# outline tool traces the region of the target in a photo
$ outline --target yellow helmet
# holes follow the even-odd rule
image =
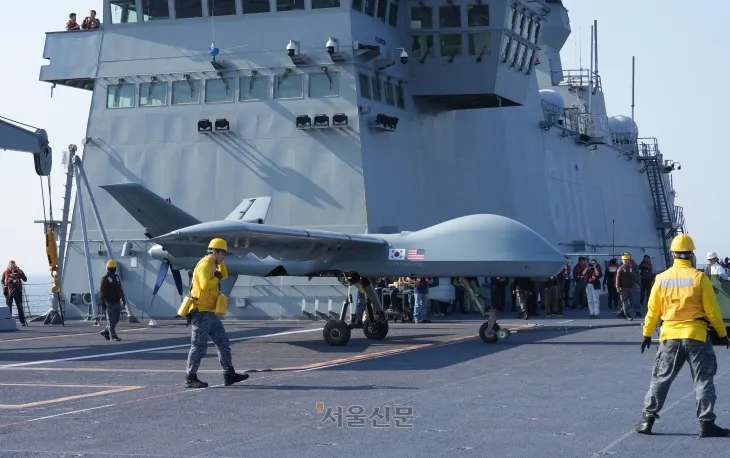
[[[107,261],[106,266],[108,268],[116,268],[117,266],[116,262],[115,261],[110,259],[110,260]]]
[[[215,249],[222,250],[227,252],[227,242],[223,239],[219,238],[215,238],[210,241],[208,248],[209,250],[213,250]]]
[[[631,259],[631,255],[629,253],[625,252],[624,252],[621,257],[622,260],[629,260]]]
[[[690,252],[695,250],[695,245],[692,238],[686,234],[678,234],[673,240],[670,247],[670,251],[675,252]]]

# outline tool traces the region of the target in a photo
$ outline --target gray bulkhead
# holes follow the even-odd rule
[[[598,252],[609,252],[612,239],[612,219],[616,218],[616,251],[641,249],[658,258],[660,245],[653,224],[652,203],[644,175],[612,147],[600,145],[593,151],[538,125],[544,119],[537,74],[559,65],[559,50],[570,32],[563,6],[539,2],[523,5],[526,31],[513,32],[518,20],[506,1],[488,1],[488,22],[470,11],[471,2],[398,2],[396,27],[391,25],[392,0],[383,14],[376,0],[358,0],[337,8],[311,9],[311,0],[304,1],[305,10],[276,12],[273,0],[270,13],[241,14],[242,1],[237,1],[238,15],[104,25],[104,31],[48,34],[44,56],[52,61],[41,70],[41,80],[89,89],[94,82],[83,160],[131,304],[137,314],[173,317],[179,303],[170,274],[150,309],[151,294],[160,264],[148,258],[143,228],[98,185],[122,182],[138,182],[203,221],[222,219],[246,197],[272,195],[268,223],[354,232],[385,232],[414,230],[471,213],[498,213],[524,223],[569,253],[580,239]],[[331,299],[334,311],[339,310],[345,290],[329,279],[240,277],[231,295],[229,314],[247,318],[300,318],[303,298],[310,313],[317,297],[322,311]],[[88,292],[77,208],[71,225],[64,287],[66,294]],[[348,128],[296,129],[296,115],[347,114]],[[101,278],[107,256],[85,199],[95,283]],[[230,132],[198,133],[198,120],[229,120]],[[224,65],[227,91],[207,52],[213,38],[221,53],[215,59]],[[555,34],[552,64],[534,67],[535,59]],[[399,118],[395,131],[375,127],[377,114]],[[335,38],[343,61],[331,58],[324,48],[329,37]],[[133,241],[136,253],[127,259],[119,256],[123,242]],[[284,51],[290,39],[299,43],[296,64]],[[85,50],[88,62],[73,58],[76,46]],[[379,52],[353,47],[354,43],[379,46]],[[409,52],[409,63],[401,65],[399,47]],[[431,23],[421,14],[430,6]],[[301,93],[291,89],[300,81]]]

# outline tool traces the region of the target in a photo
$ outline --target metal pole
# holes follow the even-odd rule
[[[104,229],[91,189],[86,176],[81,159],[77,156],[74,157],[74,162],[87,190],[96,222],[107,250],[108,258],[110,259],[114,259],[112,250]]]
[[[638,133],[634,131],[634,126],[636,122],[635,119],[635,61],[635,56],[632,56],[632,67],[631,100],[632,100],[631,105],[631,118],[633,122],[632,127],[632,134],[638,137]]]
[[[77,167],[75,176],[76,180],[77,196],[77,204],[79,207],[82,229],[84,240],[84,252],[86,263],[90,292],[92,308],[92,312],[95,320],[98,315],[93,278],[88,239],[82,194],[82,188]]]
[[[593,48],[594,40],[594,29],[591,25],[591,39],[590,62],[590,66],[588,88],[588,109],[587,111],[589,115],[593,112],[592,107],[593,80],[594,56],[594,46]]]
[[[595,66],[594,70],[597,75],[599,71],[598,68],[598,54],[597,25],[597,20],[594,20],[594,39],[595,45],[594,43],[595,53]]]
[[[68,224],[71,202],[74,172],[73,160],[75,156],[76,149],[76,145],[70,145],[68,153],[67,171],[67,175],[65,187],[64,204],[62,215],[62,222],[60,230],[60,236],[58,264],[59,270],[59,282],[64,292],[63,283],[65,268],[65,260],[66,246],[68,242]]]

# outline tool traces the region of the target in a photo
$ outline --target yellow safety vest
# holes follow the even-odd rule
[[[643,334],[646,338],[651,336],[660,318],[662,322],[660,340],[675,339],[691,339],[704,342],[707,338],[707,322],[711,324],[721,338],[727,335],[726,328],[723,322],[718,304],[709,278],[703,273],[693,268],[689,260],[675,259],[673,266],[666,271],[657,275],[649,297],[647,313],[643,329]]]

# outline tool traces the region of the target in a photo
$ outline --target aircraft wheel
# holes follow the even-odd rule
[[[508,340],[511,335],[511,334],[510,330],[506,329],[499,329],[497,332],[497,336],[499,340]]]
[[[388,321],[381,319],[379,321],[371,322],[366,318],[363,323],[363,331],[365,336],[369,339],[377,340],[381,340],[387,336],[389,328]]]
[[[489,322],[484,322],[481,326],[479,330],[479,335],[482,341],[486,343],[496,343],[499,339],[498,334],[500,330],[499,325],[495,323],[493,329],[493,333],[488,333],[488,328]]]
[[[326,343],[331,346],[344,346],[349,342],[351,335],[350,329],[345,322],[338,320],[333,320],[326,323],[323,330],[323,337]]]

